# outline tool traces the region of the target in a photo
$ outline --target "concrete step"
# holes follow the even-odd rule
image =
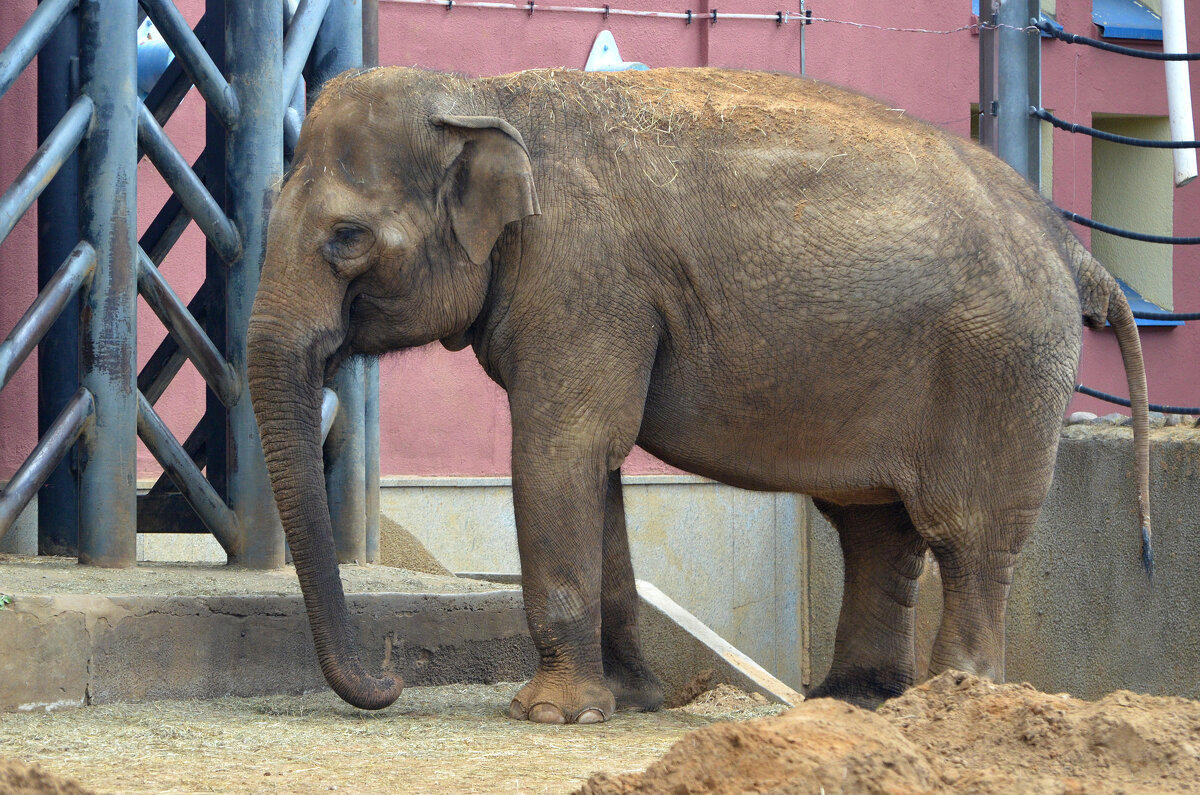
[[[294,571],[260,572],[222,566],[144,565],[123,571],[81,567],[66,559],[0,557],[0,591],[13,599],[0,609],[0,711],[45,710],[102,703],[303,693],[324,689]],[[367,670],[399,673],[410,686],[527,680],[537,661],[526,626],[520,591],[513,582],[491,582],[475,577],[442,577],[377,566],[342,566],[342,575]],[[802,698],[710,631],[650,584],[639,583],[647,655],[672,694],[706,671],[712,671],[711,683],[727,682],[787,704]]]

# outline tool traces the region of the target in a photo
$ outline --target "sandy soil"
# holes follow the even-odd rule
[[[1183,699],[1146,696],[1120,691],[1093,702],[1042,693],[1022,684],[999,685],[964,674],[944,674],[890,702],[873,713],[831,700],[813,700],[778,716],[741,723],[716,724],[689,735],[643,773],[623,776],[596,775],[579,792],[585,795],[724,793],[781,793],[839,795],[897,795],[913,793],[996,795],[1091,795],[1200,792],[1200,703]]]
[[[622,713],[601,727],[546,727],[508,720],[502,714],[515,685],[412,688],[397,706],[376,714],[356,711],[326,693],[307,696],[103,706],[46,715],[0,715],[0,783],[0,793],[79,793],[87,791],[63,776],[101,793],[213,792],[498,793],[663,793],[806,793],[832,795],[951,795],[1117,795],[1200,793],[1200,702],[1117,692],[1095,702],[1042,693],[1022,684],[998,685],[963,674],[945,674],[870,713],[836,701],[814,699],[786,712],[722,684],[686,706],[651,715]]]

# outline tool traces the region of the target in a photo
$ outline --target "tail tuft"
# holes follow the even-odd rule
[[[1154,572],[1154,556],[1151,541],[1151,531],[1149,525],[1143,525],[1141,530],[1142,536],[1142,563],[1148,579],[1152,581]]]

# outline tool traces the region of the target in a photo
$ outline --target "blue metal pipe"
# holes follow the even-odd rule
[[[48,331],[64,309],[77,294],[84,282],[94,271],[96,253],[90,244],[81,241],[64,262],[56,274],[39,294],[33,303],[0,346],[0,388],[5,387],[17,370]]]
[[[293,16],[284,39],[282,85],[282,110],[286,111],[298,84],[330,5],[330,0],[301,0],[300,4]],[[357,60],[361,63],[361,54]],[[359,46],[361,52],[361,40]]]
[[[91,99],[85,96],[78,99],[39,148],[12,184],[0,199],[0,243],[5,239],[19,220],[48,185],[68,158],[73,154],[87,132],[93,115],[94,105]]]
[[[282,0],[244,0],[226,4],[225,63],[230,82],[241,101],[242,115],[227,133],[225,179],[229,215],[244,241],[241,256],[229,264],[225,305],[226,357],[240,379],[240,399],[228,408],[228,499],[246,533],[243,549],[230,560],[256,568],[282,567],[285,548],[282,529],[270,484],[246,378],[248,326],[266,249],[267,209],[283,170],[282,125],[286,93],[283,88],[282,66],[284,45]]]
[[[38,347],[38,437],[48,434],[79,389],[80,298],[71,298]],[[54,279],[80,238],[79,156],[78,149],[63,164],[37,201],[38,235],[38,287],[40,292]],[[79,94],[79,15],[74,9],[64,17],[37,57],[37,123],[39,143],[47,140]],[[72,456],[64,456],[43,483],[38,495],[38,554],[76,556],[78,551],[79,498]]]
[[[326,442],[326,486],[334,537],[340,562],[367,562],[366,540],[367,512],[366,483],[365,392],[364,362],[359,356],[346,361],[334,378],[333,386],[341,403],[337,419]],[[309,70],[309,88],[313,95],[327,80],[346,70],[362,65],[362,11],[358,0],[331,0],[313,45]]]
[[[240,397],[239,380],[234,372],[148,256],[139,249],[138,287],[140,293],[196,367],[209,386],[225,406],[233,405]]]
[[[41,438],[33,451],[13,476],[0,498],[0,538],[2,538],[59,462],[88,426],[88,422],[94,415],[95,408],[91,393],[81,387]]]
[[[45,44],[68,13],[75,7],[77,0],[46,0],[40,3],[10,42],[0,53],[0,98],[4,95]]]
[[[135,0],[80,0],[82,91],[95,102],[95,122],[80,151],[82,185],[81,225],[84,237],[97,251],[95,273],[83,300],[86,321],[80,357],[83,385],[93,395],[96,407],[95,423],[83,446],[79,496],[82,507],[79,532],[79,563],[113,567],[133,565],[136,555],[136,434],[137,411],[136,376],[136,182],[138,101],[135,87],[137,7]]]
[[[237,228],[228,218],[144,104],[139,102],[137,116],[137,141],[213,246],[226,262],[234,262],[240,253],[241,243]]]
[[[379,371],[378,359],[372,358],[366,362],[364,370],[365,387],[364,394],[365,497],[366,528],[365,533],[366,563],[378,563],[380,552],[380,440],[379,428],[380,414]]]
[[[228,130],[239,117],[240,111],[237,96],[176,7],[171,0],[142,0],[142,4],[162,36],[193,81],[197,89],[206,101],[209,109]]]
[[[228,508],[145,398],[138,394],[137,431],[138,435],[221,545],[231,559],[238,557],[243,540],[236,515]]]

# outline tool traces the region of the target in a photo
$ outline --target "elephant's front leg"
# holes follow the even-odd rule
[[[662,706],[664,695],[662,682],[649,668],[643,654],[638,623],[638,598],[627,536],[620,470],[609,472],[604,515],[603,568],[601,599],[602,625],[602,657],[606,683],[615,695],[618,707],[653,712]]]
[[[540,659],[534,678],[517,693],[510,706],[511,717],[545,723],[588,723],[605,721],[615,710],[615,697],[604,681],[601,641],[601,603],[603,512],[607,474],[602,461],[575,454],[566,457],[552,446],[539,455],[525,447],[515,433],[513,488],[525,608],[531,636]]]

